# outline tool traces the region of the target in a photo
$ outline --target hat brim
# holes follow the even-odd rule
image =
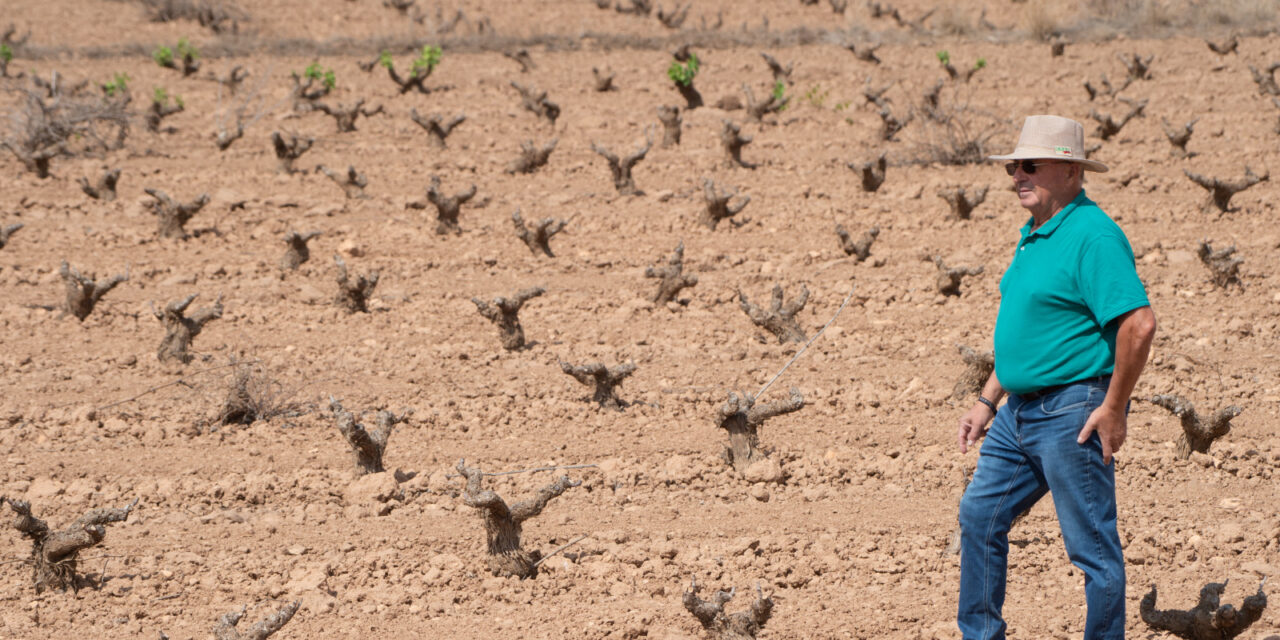
[[[1015,150],[1015,152],[1007,155],[998,155],[988,156],[988,160],[993,161],[1028,160],[1051,160],[1076,163],[1082,165],[1085,170],[1100,173],[1108,172],[1109,168],[1103,163],[1093,160],[1074,158],[1065,158],[1059,155],[1055,155],[1026,150],[1021,151]]]

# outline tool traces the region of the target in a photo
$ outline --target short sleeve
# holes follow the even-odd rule
[[[1108,230],[1091,237],[1084,247],[1079,265],[1078,282],[1083,301],[1101,327],[1130,311],[1149,305],[1145,289],[1137,273],[1132,249],[1122,232],[1118,229]]]

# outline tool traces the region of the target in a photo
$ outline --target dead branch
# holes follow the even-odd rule
[[[567,362],[559,361],[560,366],[563,372],[571,376],[584,385],[594,386],[592,401],[597,403],[601,408],[620,411],[628,404],[616,397],[615,387],[636,370],[636,364],[630,363],[609,367],[600,362],[575,366]]]
[[[310,408],[295,399],[297,387],[287,387],[267,371],[258,366],[259,362],[239,360],[233,356],[228,364],[234,370],[225,378],[226,384],[225,393],[211,424],[226,425],[250,425],[259,420],[269,420],[278,416],[296,417],[307,412]]]
[[[95,281],[96,275],[91,273],[86,277],[63,260],[59,269],[59,273],[63,280],[66,288],[66,294],[63,308],[65,313],[72,315],[82,321],[90,315],[98,302],[104,295],[120,284],[129,279],[127,274],[119,274],[101,283]]]
[[[176,102],[172,104],[153,99],[145,113],[144,120],[146,128],[149,132],[157,133],[161,132],[161,125],[163,120],[168,117],[177,113],[184,111],[185,107],[183,103]],[[167,131],[172,132],[176,129],[171,128]]]
[[[370,117],[384,112],[383,106],[379,105],[371,109],[363,108],[364,99],[360,98],[353,105],[340,104],[336,107],[331,107],[322,102],[314,102],[314,108],[334,118],[338,133],[356,132],[356,122],[360,116]]]
[[[162,61],[157,60],[158,64],[162,67],[180,71],[184,79],[197,73],[201,67],[201,63],[195,56],[194,52],[190,50],[183,50],[180,56],[171,56]]]
[[[289,174],[296,173],[293,165],[294,161],[311,148],[315,141],[314,137],[303,139],[291,133],[287,140],[279,131],[272,133],[271,139],[278,164],[278,172]]]
[[[83,192],[91,198],[101,200],[105,202],[114,201],[117,195],[116,188],[121,171],[117,168],[103,171],[95,185],[91,185],[87,177],[78,178],[77,181]]]
[[[416,0],[383,0],[382,4],[386,8],[394,9],[403,15],[407,15],[410,8],[414,6]]]
[[[536,550],[531,552],[521,549],[522,522],[540,514],[551,500],[563,494],[567,489],[581,485],[581,481],[573,481],[566,475],[540,490],[533,498],[508,506],[500,496],[491,490],[482,490],[483,473],[479,468],[467,467],[464,460],[459,460],[455,468],[467,480],[462,496],[464,505],[480,510],[485,528],[489,569],[495,576],[529,578],[536,576],[538,562],[542,555]]]
[[[654,141],[652,131],[646,128],[645,135],[645,143],[630,154],[620,159],[616,154],[592,141],[591,146],[592,150],[607,161],[615,188],[620,195],[629,195],[641,193],[636,187],[632,174],[633,167],[646,156]]]
[[[96,545],[105,538],[105,525],[125,521],[137,503],[137,499],[121,509],[99,509],[88,511],[61,531],[52,531],[45,521],[34,516],[29,502],[3,498],[17,516],[12,526],[32,542],[32,551],[26,562],[32,566],[34,585],[38,594],[47,588],[64,590],[68,587],[78,591],[80,578],[76,572],[79,552]]]
[[[203,329],[204,325],[214,319],[221,318],[223,311],[221,296],[215,301],[214,306],[202,308],[189,318],[184,315],[186,310],[198,294],[192,294],[183,299],[172,301],[166,305],[162,311],[157,311],[153,303],[149,303],[152,313],[164,326],[166,333],[158,349],[158,359],[162,362],[173,360],[186,364],[192,359],[189,350],[192,341]]]
[[[460,206],[473,198],[477,191],[476,185],[472,184],[466,191],[459,192],[452,196],[445,196],[439,191],[440,185],[439,176],[433,175],[426,192],[426,202],[418,201],[408,203],[407,207],[415,209],[425,209],[428,202],[437,209],[437,217],[436,234],[445,235],[449,233],[461,234],[458,218],[460,214]]]
[[[20,97],[20,102],[8,111],[8,130],[0,138],[0,146],[8,149],[27,169],[41,179],[50,177],[50,161],[57,156],[103,151],[121,148],[129,132],[131,95],[127,91],[118,93],[115,97],[99,96],[88,98],[75,97],[75,87],[66,88],[59,81],[59,74],[55,70],[47,83],[33,76],[36,86],[45,88],[43,94],[32,89],[10,89]]]
[[[1249,64],[1249,68],[1253,78],[1258,87],[1259,93],[1263,95],[1280,96],[1280,85],[1278,85],[1275,76],[1276,72],[1280,69],[1280,62],[1270,64],[1263,71]]]
[[[1244,598],[1239,611],[1229,604],[1220,606],[1221,597],[1228,583],[1208,583],[1201,589],[1197,605],[1189,610],[1156,610],[1157,590],[1155,583],[1140,602],[1140,614],[1143,621],[1156,631],[1166,631],[1186,640],[1227,640],[1237,637],[1261,617],[1268,601],[1263,588],[1266,582],[1264,577],[1255,595]]]
[[[897,134],[911,122],[914,117],[914,113],[909,113],[905,119],[900,119],[892,113],[892,111],[886,107],[881,109],[878,113],[882,121],[880,136],[883,141],[894,141]]]
[[[619,13],[636,15],[637,16],[649,16],[653,10],[653,4],[652,0],[628,0],[626,5],[620,0],[615,6],[615,10]]]
[[[528,248],[536,256],[541,254],[550,257],[555,257],[549,245],[550,239],[556,234],[563,230],[567,222],[562,219],[558,220],[550,217],[545,218],[531,226],[527,226],[522,217],[519,207],[512,215],[512,220],[517,236]]]
[[[748,84],[742,83],[742,89],[746,97],[746,111],[749,119],[760,123],[765,115],[778,113],[785,109],[790,99],[789,95],[779,99],[773,92],[769,93],[765,101],[757,101],[752,90]]]
[[[451,134],[454,128],[466,120],[465,114],[458,114],[446,122],[441,114],[433,114],[425,118],[419,115],[415,108],[410,110],[410,118],[427,132],[429,136],[429,146],[436,149],[443,149],[447,148],[446,138]]]
[[[849,0],[829,0],[829,4],[834,13],[840,15],[844,15],[847,9]]]
[[[475,297],[471,298],[481,315],[496,325],[498,329],[503,348],[511,351],[523,349],[526,345],[524,333],[518,315],[523,305],[529,300],[545,293],[544,287],[531,287],[519,291],[509,298],[498,296],[487,302]]]
[[[722,119],[723,126],[720,138],[725,154],[725,165],[731,168],[740,167],[754,169],[757,165],[741,160],[742,148],[753,141],[753,137],[740,135],[740,126],[727,119]]]
[[[284,237],[284,242],[286,246],[286,250],[280,261],[281,270],[293,270],[310,259],[310,253],[307,243],[322,234],[319,230],[301,233],[291,229]]]
[[[538,117],[546,119],[550,125],[554,125],[561,112],[559,105],[548,100],[546,91],[539,91],[535,88],[527,87],[511,80],[510,85],[520,93],[523,107]]]
[[[1238,53],[1238,39],[1235,34],[1231,34],[1227,40],[1220,42],[1216,42],[1205,39],[1206,44],[1210,50],[1219,55],[1223,56],[1234,53]]]
[[[542,147],[537,147],[531,139],[521,142],[521,155],[508,164],[504,172],[510,174],[530,174],[548,163],[549,157],[558,144],[558,138],[554,138]]]
[[[343,408],[341,401],[331,396],[329,409],[336,421],[336,426],[352,449],[355,463],[355,472],[356,476],[384,472],[383,457],[388,440],[396,424],[406,421],[409,411],[402,411],[399,416],[387,410],[379,410],[376,415],[377,427],[371,431],[357,421],[354,415]]]
[[[0,249],[3,249],[9,242],[11,235],[25,226],[23,223],[13,223],[15,224],[4,225],[0,225]]]
[[[331,92],[331,87],[316,76],[308,76],[304,78],[294,71],[291,75],[293,86],[290,93],[294,113],[307,113],[315,109],[316,102],[325,97]]]
[[[300,601],[293,601],[275,613],[260,621],[251,627],[244,633],[239,632],[235,627],[245,614],[245,608],[222,615],[214,628],[215,640],[264,640],[278,631],[290,621],[300,607]]]
[[[810,294],[806,286],[802,284],[800,294],[784,305],[783,288],[778,283],[773,287],[770,308],[766,310],[750,302],[741,291],[737,291],[741,309],[746,313],[753,323],[775,335],[780,343],[791,342],[805,342],[807,337],[794,316],[804,308]]]
[[[876,192],[886,178],[887,154],[882,152],[874,162],[857,163],[851,162],[845,165],[860,175],[862,189],[866,192]]]
[[[781,82],[788,85],[792,84],[791,78],[795,64],[787,64],[785,67],[769,54],[761,51],[760,54],[771,71],[775,83]]]
[[[970,220],[974,209],[984,202],[989,189],[987,185],[973,191],[971,195],[962,187],[953,187],[949,189],[942,189],[937,192],[937,196],[947,202],[950,207],[949,219],[958,220]]]
[[[994,352],[990,350],[979,352],[963,344],[955,344],[967,369],[953,386],[952,400],[961,400],[971,397],[980,392],[994,369]]]
[[[877,88],[871,85],[871,76],[867,76],[864,83],[863,96],[866,103],[876,106],[879,110],[885,110],[889,108],[889,103],[892,100],[886,96],[887,91],[893,87],[893,82]]]
[[[1163,131],[1173,148],[1173,153],[1176,157],[1183,158],[1190,158],[1197,154],[1186,151],[1186,146],[1194,130],[1194,126],[1200,118],[1195,118],[1185,123],[1181,129],[1176,128],[1171,125],[1168,120],[1162,117],[1161,119]]]
[[[688,287],[696,286],[699,278],[695,275],[683,275],[683,264],[684,246],[682,240],[670,256],[665,266],[648,266],[644,274],[646,278],[659,278],[660,282],[652,302],[658,305],[663,305],[676,300],[680,291]]]
[[[335,297],[335,305],[349,313],[368,313],[368,299],[377,285],[380,274],[376,270],[368,275],[357,275],[354,280],[349,278],[347,267],[341,256],[335,253],[334,258],[338,271],[336,279],[338,286],[338,291]]]
[[[1211,280],[1215,286],[1225,289],[1235,286],[1243,290],[1243,286],[1239,272],[1243,259],[1235,255],[1236,249],[1235,245],[1215,251],[1207,240],[1202,240],[1196,252],[1201,261],[1211,272]]]
[[[325,175],[342,189],[347,199],[364,199],[369,197],[364,193],[364,189],[368,184],[367,178],[363,173],[359,173],[353,166],[349,166],[345,174],[341,174],[323,165],[317,165],[315,169]]]
[[[616,90],[613,84],[615,75],[611,70],[604,73],[600,72],[597,68],[593,67],[592,70],[594,81],[594,90],[597,92],[606,92]]]
[[[389,78],[398,88],[399,94],[403,95],[413,90],[417,90],[420,94],[429,95],[432,90],[425,85],[425,81],[431,76],[435,66],[414,67],[408,76],[402,78],[395,68],[394,64],[388,63],[383,65],[387,68]],[[381,62],[380,58],[374,62],[374,66]]]
[[[1131,110],[1118,120],[1114,119],[1111,114],[1101,114],[1091,108],[1089,116],[1099,124],[1095,134],[1105,141],[1117,134],[1132,118],[1144,116],[1144,110],[1149,100],[1145,100],[1138,102],[1130,102]]]
[[[1117,53],[1117,57],[1125,67],[1128,73],[1128,77],[1134,80],[1147,80],[1151,79],[1150,65],[1154,58],[1154,54],[1143,59],[1139,54],[1133,53],[1128,54],[1128,55]]]
[[[158,234],[160,238],[167,238],[186,239],[188,235],[185,229],[185,224],[208,203],[209,197],[207,193],[202,193],[193,200],[182,205],[174,200],[163,191],[147,187],[143,191],[153,198],[154,202],[149,203],[152,213],[158,217]]]
[[[1228,181],[1217,178],[1208,178],[1184,169],[1184,174],[1192,181],[1203,188],[1209,191],[1209,197],[1202,207],[1207,212],[1216,209],[1220,212],[1231,212],[1230,201],[1234,195],[1255,185],[1269,180],[1269,171],[1260,177],[1253,173],[1250,167],[1246,166],[1244,178],[1236,181]]]
[[[718,427],[729,431],[729,446],[724,449],[723,455],[727,462],[740,474],[744,473],[752,463],[767,458],[767,453],[760,449],[758,431],[765,421],[775,416],[797,411],[804,406],[803,396],[798,389],[792,388],[788,398],[774,402],[755,404],[757,399],[746,393],[741,394],[730,392],[726,403],[718,409],[715,419]]]
[[[503,56],[514,61],[519,64],[521,73],[526,73],[537,68],[537,67],[527,49],[521,48],[514,51],[507,51],[503,52]]]
[[[661,148],[666,148],[679,145],[681,140],[682,126],[682,121],[680,107],[675,105],[660,105],[657,109],[657,114],[659,119],[663,126],[664,132],[661,144]]]
[[[692,4],[690,1],[681,6],[677,4],[669,11],[665,10],[660,7],[657,10],[657,18],[663,26],[669,29],[680,29],[687,18]]]
[[[770,618],[774,604],[773,599],[765,597],[759,585],[757,585],[757,597],[748,610],[732,614],[725,614],[724,609],[725,604],[734,597],[734,591],[716,591],[708,602],[697,597],[699,589],[695,578],[691,583],[690,589],[683,594],[682,603],[686,609],[698,619],[703,628],[715,634],[719,640],[753,640]]]
[[[878,65],[882,62],[875,53],[882,45],[878,44],[860,47],[854,43],[848,43],[843,46],[854,55],[856,59]]]
[[[703,181],[705,205],[699,222],[713,231],[721,220],[730,219],[748,205],[751,199],[750,195],[744,195],[735,203],[730,201],[740,195],[737,189],[717,187],[714,181],[705,177]]]
[[[1229,433],[1231,429],[1231,420],[1240,415],[1242,409],[1232,404],[1220,409],[1206,419],[1198,414],[1191,402],[1178,395],[1156,395],[1147,400],[1152,404],[1164,408],[1179,418],[1183,431],[1178,441],[1176,450],[1179,458],[1188,459],[1193,451],[1207,454],[1213,442]]]
[[[236,65],[224,75],[213,76],[214,81],[228,90],[229,94],[233,95],[237,92],[239,87],[249,76],[250,72],[246,70],[240,65]]]
[[[855,242],[843,225],[837,224],[835,230],[840,242],[841,248],[847,255],[855,257],[858,262],[864,262],[869,256],[872,245],[880,231],[878,227],[873,227],[864,232],[862,236]]]
[[[941,256],[933,256],[931,260],[938,270],[936,282],[938,292],[945,296],[959,296],[963,277],[981,275],[984,270],[984,266],[970,267],[947,267]]]

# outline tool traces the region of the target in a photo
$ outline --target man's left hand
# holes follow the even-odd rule
[[[1120,449],[1126,439],[1127,425],[1127,417],[1124,411],[1115,411],[1104,404],[1096,409],[1091,413],[1077,439],[1077,444],[1084,444],[1093,432],[1097,432],[1101,441],[1104,465],[1112,462],[1113,454]]]

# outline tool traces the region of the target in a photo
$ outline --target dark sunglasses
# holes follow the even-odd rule
[[[1057,164],[1056,162],[1049,161],[1035,162],[1025,159],[1024,160],[1011,162],[1005,165],[1005,170],[1009,176],[1013,176],[1019,167],[1028,175],[1035,175],[1038,166]]]

